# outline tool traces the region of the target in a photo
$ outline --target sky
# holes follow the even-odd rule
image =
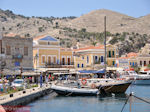
[[[39,16],[48,17],[52,16],[57,17],[61,17],[74,16],[78,17],[84,14],[88,13],[93,10],[104,9],[106,9],[118,12],[124,14],[134,17],[138,17],[148,15],[146,14],[150,14],[150,0],[0,0],[0,9],[6,10],[8,9],[12,11],[16,14],[20,14],[26,16]]]

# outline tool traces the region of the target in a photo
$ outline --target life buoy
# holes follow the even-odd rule
[[[81,83],[84,85],[86,85],[87,81],[86,78],[82,78]]]
[[[94,89],[96,88],[96,86],[93,82],[93,84],[91,84],[91,88]]]

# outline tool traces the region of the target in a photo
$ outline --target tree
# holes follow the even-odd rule
[[[87,31],[85,30],[87,29],[83,28],[82,27],[81,32],[85,32],[84,33]]]
[[[43,31],[42,27],[40,27],[38,28],[39,32],[42,32]]]
[[[96,46],[97,42],[95,41],[93,41],[92,44],[94,46]]]
[[[54,27],[58,28],[59,26],[57,21],[55,24],[56,26]]]

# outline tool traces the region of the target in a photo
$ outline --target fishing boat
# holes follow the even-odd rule
[[[71,96],[95,96],[99,94],[99,90],[98,89],[84,88],[73,87],[69,86],[71,87],[67,86],[69,87],[65,86],[57,85],[53,84],[51,87],[51,89],[57,93],[58,95]]]

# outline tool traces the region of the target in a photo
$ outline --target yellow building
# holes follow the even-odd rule
[[[50,36],[42,36],[34,38],[33,45],[33,52],[34,64],[34,68],[41,68],[45,67],[49,68],[62,67],[70,67],[73,63],[73,54],[72,50],[64,49],[60,48],[60,41],[57,39]]]
[[[101,67],[102,69],[104,66],[104,55],[105,57],[104,46],[102,45],[98,46],[91,46],[83,48],[81,48],[74,50],[75,54],[74,59],[74,63],[76,64],[74,64],[76,69],[93,69]],[[117,51],[115,46],[111,45],[107,45],[107,66],[115,66],[116,62],[115,63],[116,57],[116,53]]]

